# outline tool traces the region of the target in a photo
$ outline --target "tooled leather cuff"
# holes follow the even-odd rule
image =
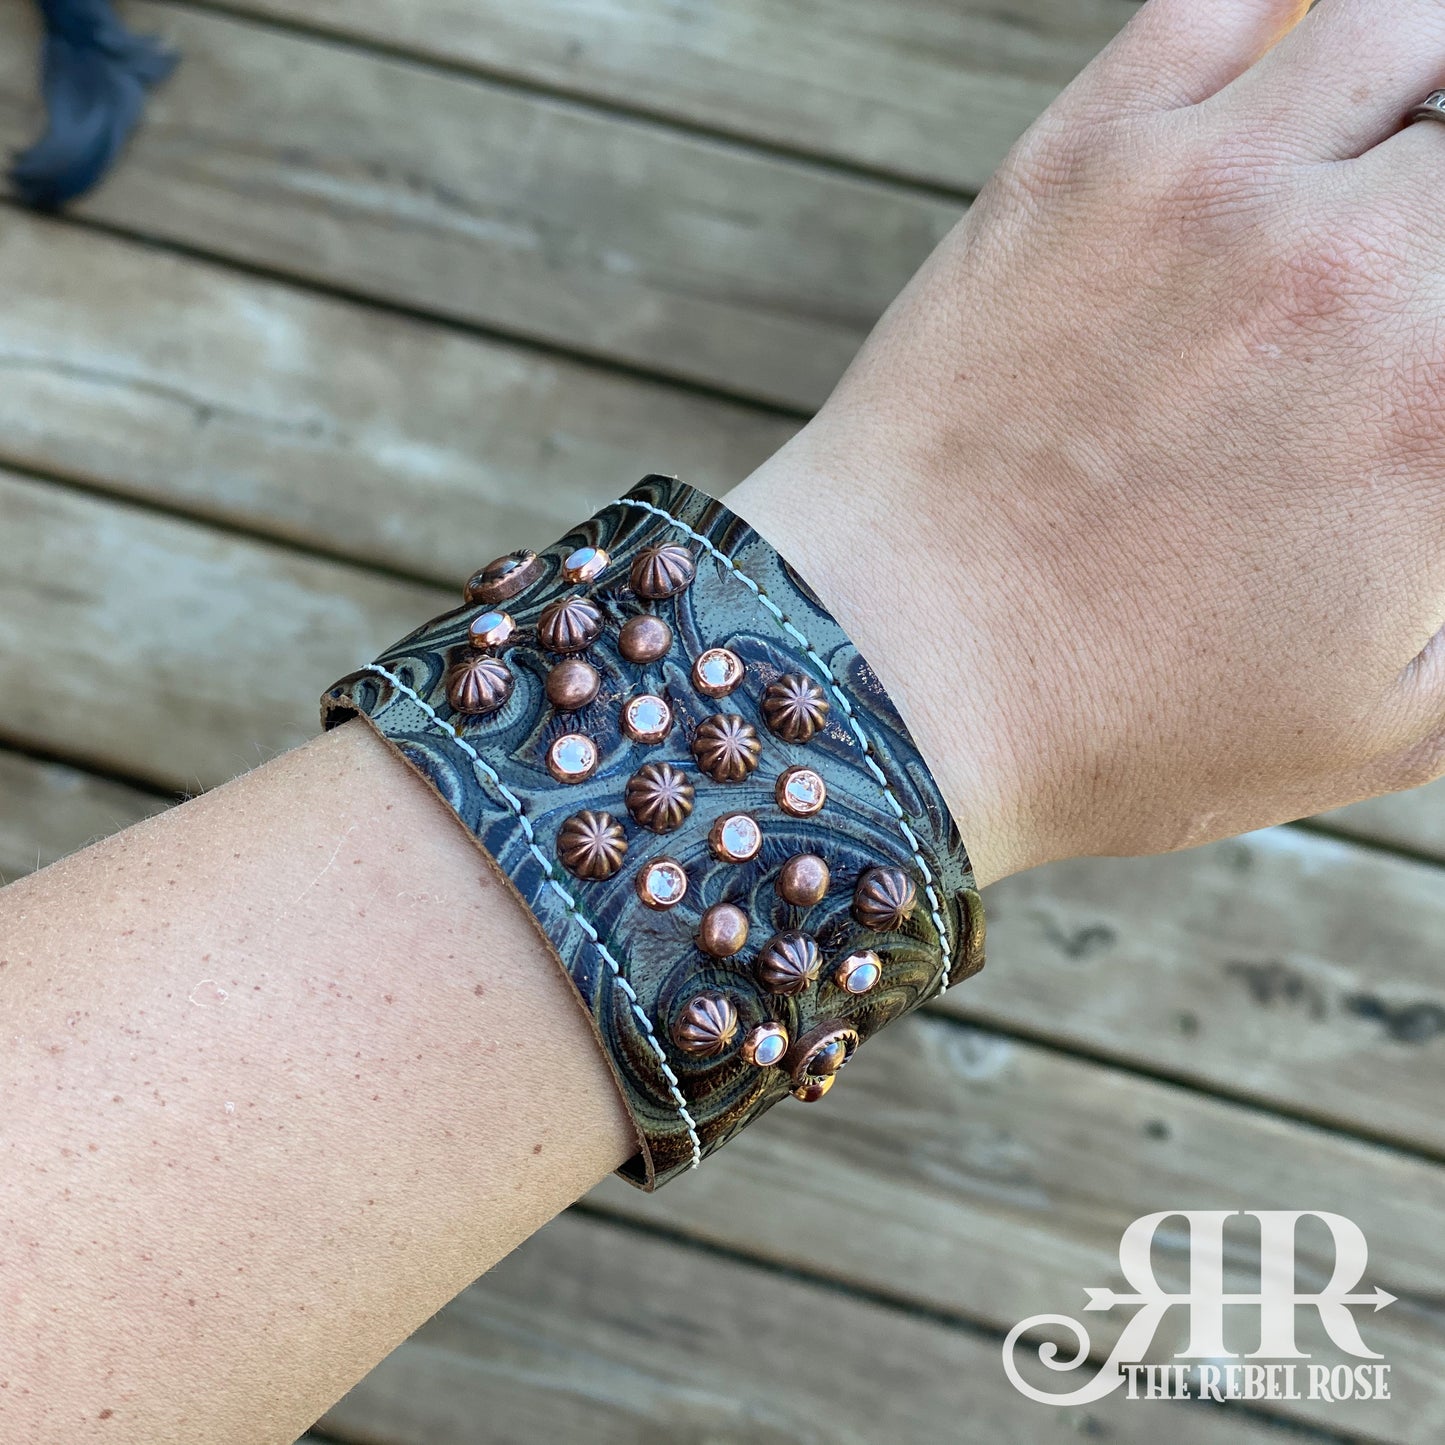
[[[465,604],[424,626],[330,689],[321,702],[327,727],[359,714],[431,785],[526,902],[566,971],[617,1076],[641,1146],[620,1173],[650,1189],[698,1163],[780,1098],[820,1099],[862,1039],[983,966],[983,916],[966,851],[932,776],[878,679],[809,587],[761,536],[719,502],[673,478],[651,476],[548,549],[502,557],[469,580]]]

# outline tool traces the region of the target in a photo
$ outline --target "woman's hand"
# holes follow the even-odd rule
[[[1045,115],[891,309],[821,415],[729,499],[801,563],[888,683],[950,796],[984,880],[1065,855],[1166,851],[1428,781],[1445,769],[1445,227],[1436,201],[1445,167],[1445,125],[1400,121],[1445,75],[1445,4],[1437,0],[1326,0],[1300,23],[1301,0],[1154,0]]]

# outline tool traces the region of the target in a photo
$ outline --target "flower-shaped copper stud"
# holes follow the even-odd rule
[[[875,866],[864,870],[855,887],[852,909],[855,919],[865,927],[882,932],[901,928],[913,910],[916,897],[916,886],[912,878],[902,870],[894,867]]]
[[[803,674],[785,674],[768,685],[764,692],[760,706],[763,719],[770,730],[784,741],[795,743],[806,743],[825,725],[829,707],[821,686]]]
[[[655,833],[666,833],[678,828],[692,812],[695,789],[686,774],[669,763],[645,763],[627,782],[624,798],[627,809],[637,823]]]
[[[506,701],[513,689],[513,677],[507,665],[495,657],[478,653],[467,658],[452,668],[447,677],[446,688],[448,703],[456,713],[480,716],[497,711]]]
[[[494,560],[472,575],[463,591],[468,603],[491,606],[514,597],[538,580],[545,569],[541,558],[534,552],[523,550],[507,554]]]
[[[609,814],[603,811],[583,810],[567,818],[558,831],[557,854],[564,867],[578,878],[586,880],[601,880],[613,876],[621,866],[627,850],[627,840],[622,826]]]
[[[630,578],[633,589],[639,596],[652,600],[673,596],[682,591],[694,580],[695,566],[691,553],[681,545],[668,543],[649,547],[640,552],[634,560],[630,570]]]
[[[774,935],[759,953],[755,962],[755,969],[759,982],[770,992],[783,995],[793,995],[803,992],[818,978],[823,962],[821,951],[812,937],[798,930],[788,930]]]
[[[602,615],[595,605],[584,598],[572,597],[557,600],[545,607],[538,618],[537,627],[538,641],[544,649],[556,653],[568,654],[582,651],[596,639],[602,629]]]
[[[714,991],[698,995],[690,1000],[671,1028],[672,1039],[679,1049],[695,1057],[714,1057],[726,1051],[737,1035],[739,1024],[737,1009],[726,995]]]
[[[724,783],[741,781],[750,775],[758,765],[762,748],[756,729],[742,718],[733,714],[714,714],[701,722],[696,729],[692,743],[692,751],[703,771],[716,782]]]

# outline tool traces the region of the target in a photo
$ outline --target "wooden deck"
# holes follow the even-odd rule
[[[0,873],[10,878],[310,736],[319,685],[405,630],[491,554],[542,540],[657,466],[722,489],[776,447],[821,399],[872,322],[1032,116],[1132,11],[1130,0],[406,0],[231,0],[133,4],[131,18],[172,38],[185,56],[117,176],[63,221],[0,207]],[[991,894],[991,965],[980,979],[869,1047],[825,1106],[778,1110],[702,1173],[650,1199],[609,1182],[441,1313],[318,1424],[317,1437],[352,1445],[829,1440],[907,1445],[1093,1438],[1128,1445],[1263,1445],[1283,1438],[1438,1444],[1445,1419],[1445,790],[1440,787],[1164,860],[1070,863],[1002,884]],[[1367,1331],[1392,1368],[1391,1400],[1219,1407],[1120,1402],[1054,1412],[1016,1395],[999,1366],[1001,1336],[1026,1315],[1080,1310],[1086,1286],[1117,1284],[1119,1233],[1137,1215],[1166,1207],[1335,1209],[1361,1224],[1372,1246],[1368,1281],[1400,1297]],[[17,145],[35,125],[29,7],[0,6],[0,142]],[[1227,1262],[1241,1289],[1258,1285],[1257,1262],[1243,1248]],[[1188,1260],[1169,1254],[1159,1276],[1182,1289]],[[1096,1350],[1110,1348],[1112,1316],[1090,1316]]]

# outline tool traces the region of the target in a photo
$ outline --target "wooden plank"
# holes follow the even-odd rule
[[[1324,1210],[1342,1213],[1362,1227],[1371,1251],[1362,1291],[1381,1285],[1401,1302],[1361,1317],[1362,1336],[1391,1365],[1391,1401],[1279,1402],[1270,1411],[1366,1439],[1433,1445],[1445,1396],[1440,1364],[1445,1351],[1445,1259],[1439,1247],[1438,1213],[1445,1177],[1441,1166],[980,1030],[917,1014],[868,1044],[830,1097],[816,1106],[780,1105],[694,1175],[648,1197],[613,1179],[591,1194],[590,1203],[611,1213],[930,1309],[962,1316],[1000,1332],[1042,1312],[1080,1317],[1101,1360],[1133,1310],[1082,1313],[1088,1287],[1128,1289],[1117,1263],[1120,1236],[1130,1222],[1160,1209]],[[1239,1221],[1226,1236],[1226,1288],[1244,1293],[1260,1290],[1258,1234]],[[1325,1234],[1300,1228],[1297,1278],[1302,1291],[1323,1289],[1336,1257]],[[1190,1263],[1181,1222],[1154,1251],[1155,1275],[1165,1290],[1188,1291]],[[1188,1314],[1167,1314],[1149,1358],[1165,1363],[1188,1343]],[[1302,1310],[1298,1342],[1320,1364],[1344,1360]],[[1258,1347],[1259,1321],[1243,1312],[1226,1323],[1227,1348],[1243,1353]],[[1083,1382],[1064,1378],[1049,1387],[1062,1392]]]
[[[1445,779],[1431,785],[1405,793],[1374,799],[1323,815],[1322,820],[1326,825],[1348,835],[1402,848],[1435,858],[1445,859]]]
[[[1154,1445],[1164,1431],[1174,1445],[1269,1445],[1279,1433],[1240,1412],[1113,1400],[1081,1410],[1047,1410],[1012,1391],[999,1364],[998,1341],[572,1214],[556,1220],[419,1330],[322,1419],[321,1430],[349,1445],[486,1445],[524,1441],[633,1445],[640,1441],[705,1441],[712,1445],[781,1445],[785,1441],[911,1442],[984,1441],[1005,1445],[1095,1437],[1127,1445]]]
[[[0,752],[0,886],[165,808],[165,799],[58,764],[39,760],[12,753]]]
[[[901,0],[819,0],[781,5],[764,0],[613,0],[604,6],[569,0],[415,0],[403,6],[381,0],[242,0],[232,8],[389,46],[447,66],[463,66],[751,140],[938,185],[976,191],[1020,133],[1137,8],[1132,0]]]
[[[79,215],[442,316],[569,348],[750,397],[804,409],[821,402],[877,316],[957,217],[958,205],[642,123],[215,15],[138,3],[130,9],[138,26],[161,29],[185,51],[186,63],[158,94],[118,174],[76,209]],[[17,7],[0,8],[0,144],[16,145],[34,129],[34,49],[19,42]]]
[[[744,476],[791,435],[795,424],[770,414],[378,311],[371,311],[51,221],[12,212],[0,229],[0,463],[55,475],[455,586],[481,559],[558,533],[619,493],[647,470],[673,471],[720,490]]]
[[[988,892],[991,968],[941,1002],[954,1015],[1050,1039],[1177,1078],[1445,1154],[1445,1117],[1437,1105],[1445,1075],[1445,974],[1441,968],[1445,921],[1445,880],[1438,868],[1383,855],[1295,829],[1274,829],[1187,853],[1137,860],[1077,860],[1012,878]]]
[[[1322,837],[1281,830],[1173,857],[1129,862],[1080,861],[1025,875],[990,890],[992,966],[944,1001],[942,1007],[999,1027],[1046,1038],[1349,1127],[1445,1153],[1445,1129],[1436,1102],[1445,1084],[1445,991],[1437,961],[1445,924],[1445,894],[1435,869]],[[403,583],[44,484],[0,476],[0,503],[9,545],[0,550],[0,738],[182,791],[208,786],[314,733],[317,691],[455,595]]]
[[[316,733],[315,703],[306,699],[456,595],[379,577],[342,565],[222,535],[207,528],[0,472],[0,510],[6,540],[0,558],[0,739],[182,792],[199,792]]]

